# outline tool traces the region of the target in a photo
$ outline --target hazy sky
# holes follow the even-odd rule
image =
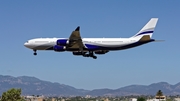
[[[52,0],[54,1],[46,0],[0,0],[0,43],[1,47],[0,58],[0,75],[23,76],[31,76],[39,78],[39,79],[69,85],[77,88],[88,89],[110,88],[114,89],[133,84],[137,84],[148,85],[152,83],[164,81],[173,84],[180,82],[180,44],[179,40],[180,36],[180,1],[176,0],[172,1],[168,0],[153,0],[149,1],[145,0],[132,1],[120,0],[111,0],[107,1],[103,0]],[[130,37],[138,32],[152,17],[157,17],[159,20],[155,29],[153,36],[154,39],[166,40],[163,42],[155,42],[127,50],[110,52],[105,55],[98,55],[98,59],[95,60],[91,58],[84,58],[80,56],[74,56],[69,52],[62,52],[60,53],[52,51],[38,51],[38,56],[33,56],[33,51],[24,47],[23,43],[30,39],[40,37],[69,37],[71,33],[77,26],[81,26],[81,37],[96,37],[100,38],[105,37]]]

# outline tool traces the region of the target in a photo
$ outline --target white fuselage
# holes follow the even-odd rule
[[[82,38],[82,41],[85,47],[88,49],[88,45],[98,46],[100,47],[104,47],[104,49],[107,48],[107,50],[118,50],[118,47],[120,51],[120,47],[126,46],[134,43],[138,42],[139,39],[135,38]],[[55,45],[56,45],[57,40],[62,39],[68,39],[66,38],[35,38],[37,39],[32,39],[27,41],[27,42],[23,44],[28,48],[35,50],[47,50]]]

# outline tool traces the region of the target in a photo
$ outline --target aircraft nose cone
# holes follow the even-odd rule
[[[27,47],[28,47],[28,43],[24,43],[24,46]]]
[[[28,48],[32,48],[32,45],[30,43],[26,42],[25,44],[24,42],[24,46]]]

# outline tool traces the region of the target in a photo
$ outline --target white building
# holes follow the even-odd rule
[[[137,101],[137,98],[130,98],[129,101]]]
[[[145,101],[166,101],[166,98],[162,99],[158,99],[154,98],[155,99],[148,99]]]
[[[175,101],[180,101],[180,98],[174,98]]]

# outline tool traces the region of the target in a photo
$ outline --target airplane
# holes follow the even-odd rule
[[[53,50],[56,52],[63,52],[67,51],[72,52],[73,55],[81,56],[86,57],[92,57],[93,59],[97,59],[97,55],[96,57],[95,54],[105,54],[111,51],[114,51],[127,49],[131,48],[152,42],[156,41],[155,39],[151,39],[152,36],[158,20],[158,18],[151,18],[147,24],[136,34],[131,37],[127,38],[81,38],[80,32],[80,28],[79,26],[73,31],[72,32],[69,38],[37,38],[29,40],[28,41],[24,43],[24,46],[34,51],[34,55],[37,55],[37,50]]]

